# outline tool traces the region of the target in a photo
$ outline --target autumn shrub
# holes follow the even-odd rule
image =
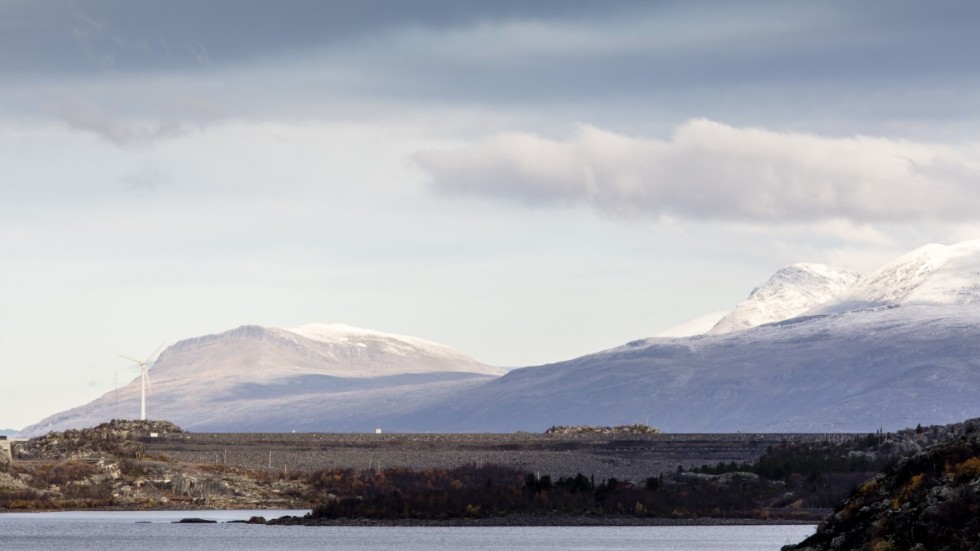
[[[67,462],[42,464],[35,469],[33,475],[33,482],[35,487],[59,486],[63,486],[71,482],[83,480],[100,472],[96,467],[86,463],[75,461],[65,461]]]
[[[118,465],[122,475],[129,478],[137,478],[145,475],[147,471],[145,466],[141,461],[130,459],[124,459],[119,461]]]
[[[950,470],[954,476],[954,480],[958,482],[968,482],[977,479],[980,475],[980,456],[973,456],[953,466]]]

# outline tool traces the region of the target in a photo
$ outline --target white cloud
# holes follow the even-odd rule
[[[527,133],[496,134],[462,149],[420,152],[414,159],[432,175],[436,189],[449,194],[473,194],[521,200],[531,204],[588,204],[602,211],[626,216],[673,217],[771,223],[846,221],[850,223],[968,221],[980,220],[980,148],[977,144],[955,145],[904,141],[861,136],[849,138],[823,137],[809,134],[777,132],[759,128],[735,128],[708,120],[696,119],[680,125],[669,140],[628,137],[583,124],[567,139],[558,140]]]

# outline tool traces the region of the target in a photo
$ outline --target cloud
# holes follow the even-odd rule
[[[115,65],[116,58],[110,45],[115,37],[111,36],[109,30],[109,24],[105,21],[82,12],[77,9],[71,9],[71,35],[79,48],[84,58],[103,71],[111,70]]]
[[[152,192],[160,187],[168,184],[172,179],[170,173],[155,167],[146,167],[137,171],[131,172],[122,176],[119,181],[122,186],[129,190],[139,192]]]
[[[143,71],[194,69],[199,65],[238,65],[262,57],[308,51],[365,38],[372,39],[402,29],[428,29],[465,28],[490,22],[533,20],[592,20],[612,14],[650,10],[641,0],[619,0],[602,3],[560,0],[475,2],[452,0],[421,0],[410,2],[392,2],[388,0],[337,1],[297,0],[285,7],[263,0],[179,0],[162,4],[124,0],[99,0],[94,2],[9,0],[0,3],[0,70],[7,77],[11,72],[34,75],[39,73],[88,72],[92,70]],[[79,64],[79,48],[87,63]]]
[[[888,25],[881,24],[882,7],[827,4],[791,8],[766,2],[735,6],[713,1],[711,10],[682,3],[523,1],[480,3],[440,0],[400,3],[301,1],[287,10],[269,3],[231,0],[194,1],[191,9],[122,0],[77,3],[51,2],[0,2],[0,118],[49,117],[48,107],[64,95],[85,97],[126,128],[101,128],[101,134],[118,142],[152,141],[157,121],[197,122],[209,114],[170,115],[171,107],[148,100],[171,90],[217,106],[227,119],[249,120],[382,118],[392,113],[422,121],[430,110],[455,108],[479,111],[498,122],[493,128],[466,128],[463,133],[480,135],[509,126],[502,119],[521,116],[524,130],[543,131],[575,119],[646,135],[655,135],[695,114],[737,124],[905,136],[975,134],[977,73],[969,54],[980,46],[966,13],[945,12],[927,32],[916,26],[931,10],[888,4]]]
[[[446,194],[487,196],[521,201],[533,205],[564,205],[587,204],[603,212],[630,217],[705,219],[761,223],[792,223],[843,220],[856,224],[928,221],[980,221],[980,148],[977,144],[955,145],[906,141],[860,136],[841,138],[772,131],[759,128],[736,128],[704,119],[694,119],[679,126],[669,140],[628,137],[583,124],[566,139],[552,139],[529,133],[501,133],[460,149],[417,152],[415,162],[431,175],[435,189]]]
[[[207,49],[203,44],[197,43],[188,43],[186,46],[187,50],[194,59],[198,65],[205,66],[210,65],[210,60],[207,54]]]
[[[175,122],[164,122],[143,124],[125,120],[120,117],[107,113],[94,104],[78,100],[64,102],[58,106],[57,112],[66,123],[73,128],[89,132],[120,147],[128,147],[149,145],[160,139],[173,136],[181,132],[181,125]]]

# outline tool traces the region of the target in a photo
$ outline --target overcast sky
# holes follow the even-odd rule
[[[975,2],[484,1],[0,0],[0,363],[3,375],[0,426],[22,427],[52,413],[87,402],[138,375],[117,353],[140,356],[179,340],[250,324],[287,327],[313,322],[341,323],[435,340],[493,365],[516,367],[562,360],[640,338],[709,311],[733,306],[780,267],[803,260],[865,271],[921,244],[980,238],[980,5]]]

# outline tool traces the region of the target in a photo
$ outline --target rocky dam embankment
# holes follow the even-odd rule
[[[600,479],[615,477],[622,480],[638,480],[676,470],[680,465],[686,469],[707,464],[755,461],[770,447],[784,443],[838,441],[850,437],[843,434],[551,434],[525,433],[497,434],[237,433],[174,433],[143,439],[146,455],[190,463],[217,463],[255,469],[312,471],[327,468],[348,468],[356,471],[395,467],[418,469],[493,464],[559,477],[582,473]]]

